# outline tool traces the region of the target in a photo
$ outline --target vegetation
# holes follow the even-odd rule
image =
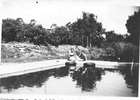
[[[62,52],[61,50],[61,52],[56,49],[59,49],[52,46],[48,45],[50,46],[42,46],[34,45],[30,43],[21,43],[13,42],[11,43],[2,44],[1,48],[2,54],[1,53],[2,62],[6,63],[13,62],[19,62],[17,63],[24,62],[40,61],[44,60],[57,59],[61,58],[66,59],[67,54],[66,53],[66,52]],[[63,55],[61,54],[63,53]]]
[[[128,17],[130,18],[127,20],[126,27],[129,34],[128,38],[128,42],[134,43],[133,44],[138,46],[139,45],[139,41],[140,27],[139,28],[140,24],[140,9],[139,11],[134,13],[134,15]]]
[[[103,59],[106,60],[120,61],[127,62],[131,62],[133,59],[135,62],[139,62],[139,53],[138,55],[139,51],[138,52],[139,48],[130,43],[118,42],[112,42],[114,43],[110,43],[109,45],[104,45],[103,47],[105,50],[105,55],[102,55]]]
[[[139,43],[139,27],[138,29],[139,24],[140,10],[139,11],[134,13],[134,15],[130,16],[126,23],[126,27],[128,31],[129,35],[121,35],[112,31],[107,31],[102,27],[102,23],[97,21],[97,16],[93,14],[84,12],[81,14],[83,14],[82,18],[77,19],[76,21],[72,23],[68,23],[64,26],[57,26],[56,24],[52,24],[51,29],[46,29],[41,25],[36,24],[36,20],[32,19],[31,19],[30,23],[25,23],[22,18],[13,19],[9,18],[5,19],[2,20],[2,62],[4,58],[5,59],[9,58],[13,59],[20,58],[21,54],[19,53],[18,49],[14,48],[15,49],[6,49],[9,48],[5,46],[7,43],[12,42],[20,43],[25,42],[39,46],[43,46],[48,48],[44,50],[49,51],[49,56],[50,55],[55,57],[53,58],[66,58],[66,52],[63,52],[64,54],[62,57],[62,51],[56,52],[57,50],[61,45],[65,45],[64,47],[67,45],[77,45],[83,47],[85,47],[89,50],[84,50],[88,57],[88,59],[106,60],[121,61],[130,61],[134,60],[134,61],[138,62],[139,49],[138,47]],[[40,60],[45,59],[49,59],[48,56],[44,56],[43,55],[34,59],[39,59],[40,57]],[[57,49],[53,50],[51,49],[55,46]],[[33,51],[27,47],[25,48]],[[16,52],[16,56],[15,58],[15,54]],[[48,55],[48,53],[44,53],[46,54]]]

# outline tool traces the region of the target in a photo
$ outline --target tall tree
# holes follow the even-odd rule
[[[25,29],[24,28],[25,24],[22,18],[18,18],[15,20],[19,23],[18,28],[19,26],[19,30],[17,34],[17,41],[25,41],[25,35],[24,37],[25,33]]]
[[[22,19],[23,18],[17,18],[16,20],[14,19],[3,19],[2,22],[2,41],[5,42],[17,41],[18,42],[28,41],[33,43],[36,44],[41,45],[39,44],[43,45],[47,45],[47,41],[46,36],[47,36],[47,32],[43,26],[41,25],[36,25],[32,23],[35,21],[33,20],[32,20],[33,22],[32,22],[28,24],[24,23]]]
[[[15,41],[19,40],[18,39],[18,35],[21,31],[21,27],[19,22],[17,20],[8,18],[7,19],[3,19],[2,22],[2,40],[6,42]]]
[[[140,8],[139,11],[134,13],[134,15],[130,16],[129,17],[129,18],[126,23],[127,32],[131,34],[130,35],[128,38],[128,41],[134,44],[135,45],[139,45],[139,41],[140,27]]]
[[[97,16],[96,16],[93,14],[88,13],[84,12],[83,13],[83,18],[77,19],[77,21],[72,24],[72,29],[74,34],[75,33],[79,34],[80,31],[81,37],[82,35],[81,40],[84,42],[81,44],[84,44],[84,46],[90,47],[92,46],[94,41],[92,40],[97,38],[93,38],[98,36],[99,36],[99,35],[101,32],[102,28],[102,24],[98,22],[97,21]]]

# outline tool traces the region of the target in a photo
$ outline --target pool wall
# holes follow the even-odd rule
[[[2,64],[0,68],[0,78],[3,78],[13,76],[21,75],[29,73],[33,73],[36,72],[50,69],[63,67],[65,66],[65,62],[67,62],[67,60],[65,59],[61,59],[57,60],[50,60],[37,62],[27,63],[21,63],[17,64],[13,63],[6,64]],[[118,70],[118,66],[122,66],[121,67],[128,65],[126,64],[131,64],[130,62],[126,63],[127,62],[120,62],[122,63],[117,62],[103,61],[87,60],[89,61],[79,61],[75,62],[78,64],[75,66],[80,67],[84,66],[83,65],[83,63],[88,62],[90,62],[95,63],[96,67],[103,68],[114,68],[112,69],[117,68]]]

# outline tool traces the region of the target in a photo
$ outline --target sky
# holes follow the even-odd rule
[[[44,28],[50,28],[50,26],[54,23],[58,25],[58,26],[65,25],[69,22],[74,22],[78,19],[76,18],[82,18],[82,12],[87,12],[95,14],[98,18],[97,20],[98,22],[102,22],[103,28],[104,28],[108,31],[114,30],[116,32],[114,33],[122,34],[126,34],[127,32],[125,25],[128,18],[128,16],[130,16],[134,14],[134,11],[138,11],[138,9],[136,9],[136,6],[140,6],[137,4],[140,4],[139,0],[1,0],[0,7],[2,8],[1,12],[2,14],[1,15],[2,19],[11,18],[15,19],[18,18],[22,18],[25,23],[29,23],[31,19],[35,19],[37,22],[37,24],[42,24]]]

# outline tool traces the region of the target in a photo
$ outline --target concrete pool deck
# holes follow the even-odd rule
[[[24,63],[2,63],[0,67],[0,78],[3,78],[13,76],[22,75],[24,74],[36,72],[50,69],[63,67],[65,66],[65,62],[68,60],[64,59],[55,59],[57,60],[52,60],[40,61],[36,62]],[[83,66],[83,63],[88,62],[92,62],[96,64],[96,67],[103,68],[117,68],[117,66],[123,66],[127,64],[132,64],[130,63],[121,63],[117,62],[103,61],[87,60],[89,61],[79,61],[75,62],[77,63],[77,66]]]
[[[13,76],[25,74],[30,73],[41,71],[50,69],[60,67],[66,66],[65,65],[66,60],[62,59],[60,60],[54,60],[40,61],[36,62],[24,63],[5,63],[1,64],[0,71],[0,78],[8,77]]]

